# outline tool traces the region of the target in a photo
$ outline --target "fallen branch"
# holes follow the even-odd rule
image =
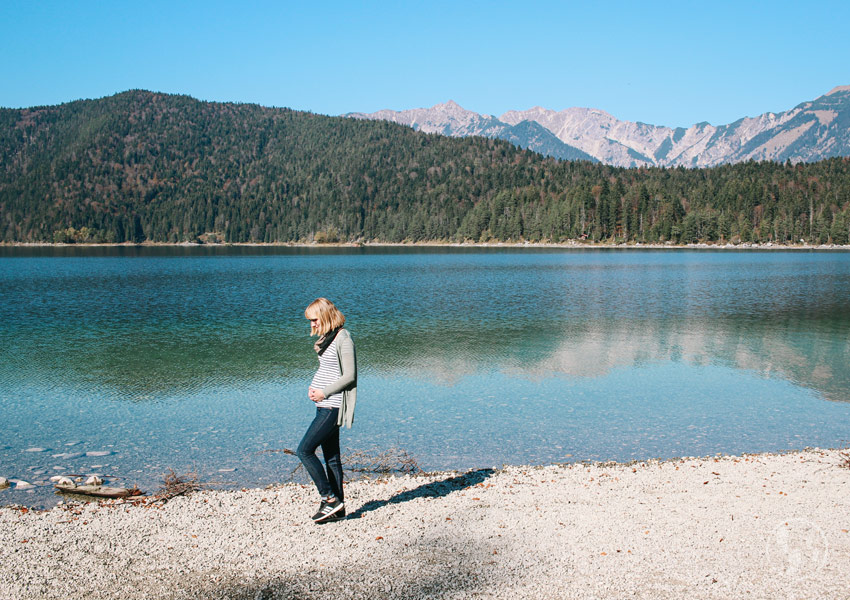
[[[357,450],[342,456],[342,463],[343,469],[351,472],[387,474],[391,473],[412,474],[423,472],[416,459],[405,450],[397,447],[392,447],[385,450]],[[288,448],[282,449],[269,449],[258,452],[255,454],[283,453],[289,455],[297,455],[294,451]],[[289,474],[290,480],[302,469],[303,465],[299,463]]]
[[[367,473],[391,473],[414,474],[422,471],[415,458],[405,450],[397,447],[392,447],[383,451],[374,451],[358,450],[342,458],[343,467],[349,471]]]
[[[182,475],[178,475],[173,469],[169,469],[164,475],[164,481],[163,486],[158,493],[153,496],[151,502],[166,502],[171,499],[178,496],[187,495],[193,492],[208,488],[213,484],[200,481],[196,472],[188,472]]]

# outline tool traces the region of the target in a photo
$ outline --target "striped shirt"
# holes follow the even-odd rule
[[[311,383],[310,387],[321,390],[335,382],[341,377],[341,373],[336,348],[337,339],[334,339],[321,356],[318,356],[319,362],[319,367],[315,374]],[[342,400],[342,392],[338,392],[317,403],[317,407],[324,408],[340,408]]]

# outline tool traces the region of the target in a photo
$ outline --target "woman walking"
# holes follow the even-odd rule
[[[356,358],[354,344],[349,332],[344,329],[345,317],[332,302],[324,298],[318,298],[305,309],[305,317],[310,320],[311,334],[320,336],[313,347],[318,354],[319,366],[308,389],[308,397],[316,404],[316,415],[298,447],[297,454],[316,486],[321,497],[321,503],[318,511],[312,518],[314,522],[320,523],[344,518],[343,473],[340,454],[339,430],[342,425],[351,428],[356,400]],[[326,471],[314,452],[321,445],[326,467]]]

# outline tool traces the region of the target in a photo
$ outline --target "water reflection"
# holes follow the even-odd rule
[[[836,401],[850,400],[850,375],[845,367],[850,357],[850,254],[773,253],[655,253],[433,250],[186,249],[91,249],[28,249],[18,256],[8,247],[0,266],[0,386],[61,386],[95,395],[138,401],[186,396],[207,388],[290,382],[306,378],[315,366],[300,310],[313,297],[329,293],[325,280],[332,279],[355,332],[363,373],[380,377],[433,380],[449,386],[467,376],[496,371],[531,380],[545,376],[605,377],[612,369],[683,360],[695,365],[722,365],[788,380]]]
[[[850,358],[850,339],[845,335],[812,332],[809,322],[787,320],[778,324],[773,318],[759,323],[729,319],[709,322],[701,321],[607,321],[578,326],[563,337],[548,357],[526,368],[515,368],[510,371],[514,374],[532,373],[541,376],[556,374],[585,377],[601,377],[618,367],[631,367],[668,361],[686,361],[695,365],[721,365],[751,371],[766,377],[778,377],[813,390],[830,400],[850,402],[850,372],[846,367]]]
[[[682,360],[694,365],[718,365],[751,371],[763,376],[778,377],[813,390],[830,400],[850,401],[850,341],[839,320],[813,321],[773,316],[759,321],[729,318],[712,320],[604,319],[575,323],[558,331],[547,327],[493,328],[482,336],[478,330],[460,327],[377,335],[368,330],[357,337],[362,372],[382,377],[433,381],[450,386],[464,377],[494,370],[532,381],[547,376],[604,377],[614,369]],[[207,387],[229,386],[236,387],[278,382],[283,383],[308,379],[315,365],[309,338],[296,327],[285,335],[271,327],[264,329],[254,324],[230,325],[218,331],[208,326],[114,332],[99,338],[95,333],[68,326],[8,341],[0,374],[8,386],[13,380],[31,385],[62,385],[136,401],[193,394]]]

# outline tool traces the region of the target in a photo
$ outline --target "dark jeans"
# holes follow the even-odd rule
[[[316,415],[300,443],[296,453],[318,489],[319,493],[324,497],[332,495],[343,501],[343,476],[340,453],[339,430],[337,423],[339,408],[317,408]],[[321,446],[327,469],[327,473],[314,452]]]

